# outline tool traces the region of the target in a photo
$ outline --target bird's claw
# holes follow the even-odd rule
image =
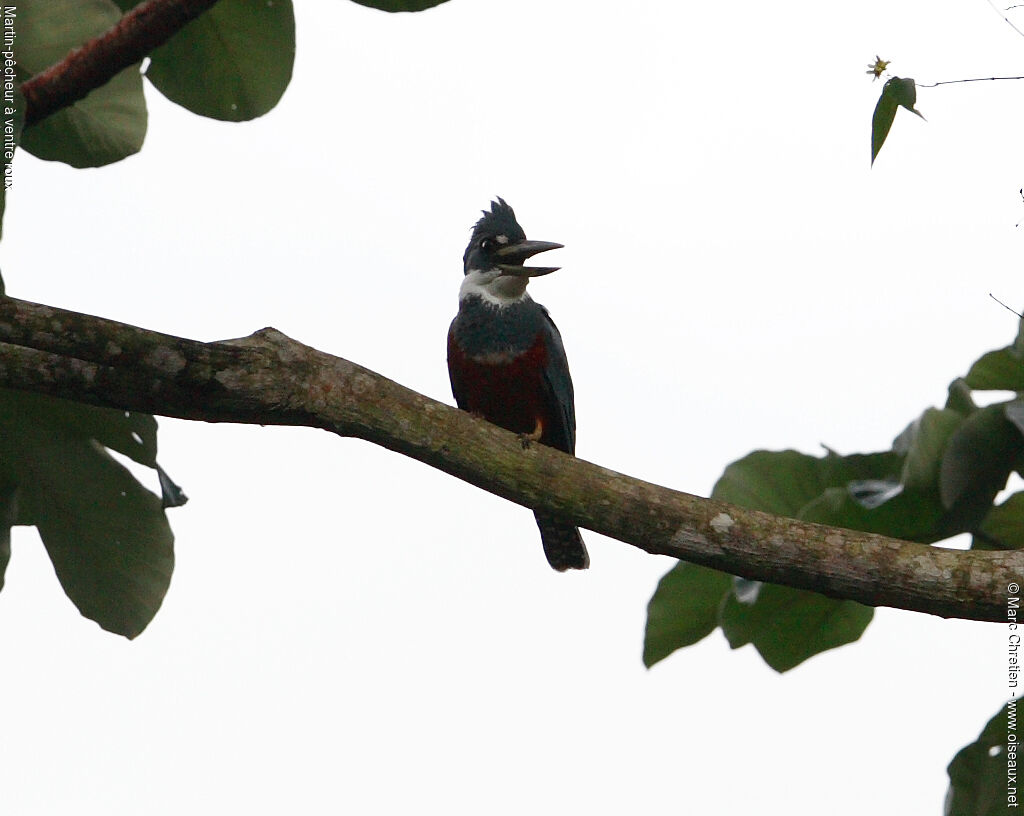
[[[543,422],[538,418],[535,424],[535,429],[529,433],[520,433],[519,437],[522,448],[525,450],[529,448],[532,442],[538,441],[541,439],[543,432]]]

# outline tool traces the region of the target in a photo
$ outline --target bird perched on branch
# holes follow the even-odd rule
[[[535,302],[525,290],[530,278],[555,272],[557,267],[526,267],[523,262],[538,253],[562,247],[556,243],[528,240],[511,207],[499,197],[476,223],[464,255],[464,278],[460,290],[459,310],[448,332],[448,366],[453,393],[459,407],[522,436],[525,444],[533,440],[573,455],[575,450],[575,416],[573,386],[560,333],[544,307]],[[590,558],[577,528],[540,509],[535,514],[548,564],[558,571],[588,568]]]

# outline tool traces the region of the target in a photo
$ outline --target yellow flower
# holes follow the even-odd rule
[[[874,78],[873,81],[879,78],[886,70],[891,61],[882,60],[877,54],[874,63],[869,64],[867,73],[872,74]]]

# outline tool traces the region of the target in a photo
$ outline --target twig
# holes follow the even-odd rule
[[[974,78],[944,81],[929,84],[915,83],[917,88],[932,88],[944,85],[973,82],[986,81],[995,81],[1018,80],[1024,79],[1024,76],[1015,76],[1011,77],[996,77]]]
[[[996,301],[999,304],[1024,321],[1024,315],[1019,313],[997,298],[991,293],[989,293],[989,297]]]
[[[1024,32],[1008,19],[1006,15],[998,9],[993,0],[987,0],[987,1],[994,12],[1000,16],[1018,35],[1024,37]]]

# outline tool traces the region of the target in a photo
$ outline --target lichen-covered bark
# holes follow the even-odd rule
[[[657,486],[535,444],[524,450],[518,436],[415,392],[362,367],[304,345],[270,328],[238,340],[204,343],[149,331],[112,321],[8,298],[0,298],[0,385],[105,406],[202,421],[312,426],[373,442],[416,459],[521,505],[561,514],[571,522],[654,553],[668,555],[753,579],[814,590],[830,596],[951,617],[995,621],[1005,619],[1007,585],[1024,577],[1024,553],[948,550],[773,516]]]

